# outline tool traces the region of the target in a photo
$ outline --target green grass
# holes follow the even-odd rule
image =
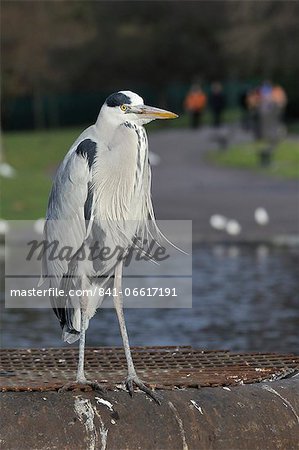
[[[297,134],[298,136],[299,132],[299,121],[294,121],[289,123],[287,129],[288,127],[288,132],[292,134]]]
[[[207,154],[207,159],[210,161],[219,165],[232,167],[259,171],[266,174],[284,178],[295,179],[299,179],[299,140],[297,141],[286,140],[280,143],[276,148],[274,152],[273,162],[270,167],[264,168],[259,167],[258,152],[268,146],[262,142],[255,142],[237,145],[231,147],[225,151],[214,151]]]
[[[16,170],[17,174],[14,178],[8,179],[1,178],[1,185],[3,196],[1,203],[1,217],[7,219],[36,219],[45,215],[47,200],[51,186],[52,178],[58,164],[63,158],[67,150],[78,135],[82,129],[64,129],[62,130],[57,130],[34,132],[13,132],[4,134],[3,141],[6,161]]]

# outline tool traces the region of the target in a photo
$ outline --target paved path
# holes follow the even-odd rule
[[[216,167],[206,162],[203,157],[205,152],[218,146],[213,139],[213,132],[209,127],[199,130],[165,130],[151,133],[149,137],[150,149],[161,157],[160,165],[153,167],[153,196],[156,215],[158,219],[193,219],[193,234],[196,241],[228,240],[249,241],[272,240],[281,235],[299,235],[298,198],[298,182],[283,180],[245,170]],[[229,218],[235,219],[242,225],[242,230],[239,236],[232,238],[225,232],[213,230],[208,222],[212,214],[221,214]],[[262,227],[257,225],[254,219],[254,212],[257,207],[264,207],[269,214],[270,220],[269,225]],[[251,137],[236,129],[231,135],[232,142],[248,141]]]

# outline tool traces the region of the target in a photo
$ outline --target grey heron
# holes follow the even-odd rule
[[[122,258],[113,257],[108,260],[91,261],[77,257],[79,253],[95,239],[107,247],[121,243],[128,248],[137,232],[146,233],[149,219],[155,220],[151,199],[151,175],[148,157],[148,143],[144,125],[155,119],[165,119],[178,117],[175,113],[144,105],[143,99],[138,95],[130,91],[120,91],[108,96],[101,109],[96,122],[81,134],[71,147],[57,171],[50,194],[44,231],[44,237],[48,242],[58,241],[60,245],[65,246],[74,250],[71,259],[53,259],[43,256],[43,277],[49,278],[51,286],[60,288],[64,292],[63,303],[57,296],[50,299],[63,331],[62,335],[65,342],[71,343],[79,339],[79,356],[76,383],[89,385],[95,388],[100,388],[97,382],[87,380],[84,371],[85,334],[89,321],[101,305],[104,295],[95,296],[83,295],[78,298],[68,296],[71,287],[81,287],[83,292],[87,292],[89,287],[94,285],[105,286],[113,281],[113,300],[119,323],[128,369],[126,385],[131,396],[134,384],[156,400],[156,395],[139,378],[133,364],[123,310],[123,301],[121,288],[123,263]],[[69,383],[68,388],[75,383]]]

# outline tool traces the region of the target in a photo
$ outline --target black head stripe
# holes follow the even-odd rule
[[[112,107],[119,106],[123,104],[131,104],[131,99],[126,95],[120,92],[118,92],[110,95],[106,100],[106,102],[107,106]]]

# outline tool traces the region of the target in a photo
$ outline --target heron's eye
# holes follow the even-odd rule
[[[123,105],[120,106],[120,108],[122,111],[126,111],[127,110],[127,106],[123,104]]]

